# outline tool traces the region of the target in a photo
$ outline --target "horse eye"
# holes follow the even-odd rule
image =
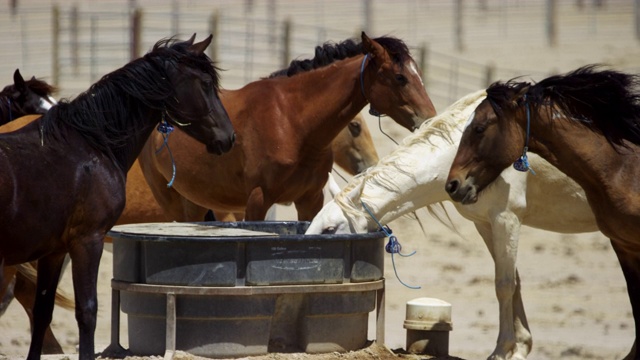
[[[354,121],[352,122],[350,122],[348,126],[351,133],[353,137],[356,137],[360,135],[361,131],[361,127],[359,123]]]
[[[406,85],[408,83],[408,79],[403,75],[401,74],[397,74],[396,77],[396,81],[402,86]]]
[[[332,226],[331,226],[324,229],[323,228],[322,234],[335,234],[336,230],[336,227]]]
[[[474,127],[474,129],[475,133],[480,134],[484,132],[485,131],[485,127],[482,125],[478,125]]]

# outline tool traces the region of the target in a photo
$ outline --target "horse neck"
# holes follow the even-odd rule
[[[615,148],[608,142],[604,136],[589,129],[578,121],[569,118],[563,119],[550,118],[558,114],[549,116],[545,109],[541,109],[538,116],[531,119],[531,135],[529,149],[542,157],[575,181],[588,193],[601,193],[605,188],[602,184],[611,182],[611,172],[616,169],[602,164],[615,164],[621,153],[634,153],[635,146],[631,144],[631,150],[620,147]],[[560,120],[563,124],[557,124]]]
[[[371,168],[365,173],[352,179],[350,183],[359,191],[352,191],[347,193],[348,203],[352,204],[355,209],[360,209],[360,215],[367,218],[367,231],[377,230],[378,225],[373,216],[383,225],[420,208],[440,203],[449,199],[444,187],[447,176],[457,150],[457,145],[461,136],[461,129],[453,128],[448,134],[449,138],[434,133],[425,138],[424,130],[407,137],[401,146],[381,160],[375,167]],[[371,214],[364,210],[361,201],[366,204]],[[352,219],[352,224],[358,222]]]
[[[333,64],[308,72],[299,74],[285,79],[290,86],[289,91],[294,94],[289,98],[304,99],[296,103],[298,110],[291,113],[302,115],[290,121],[301,121],[298,128],[303,129],[307,145],[325,148],[329,146],[338,133],[363,109],[367,102],[360,90],[360,67],[362,56],[338,61]]]

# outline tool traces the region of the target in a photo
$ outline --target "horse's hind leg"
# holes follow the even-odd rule
[[[56,292],[64,258],[64,254],[57,254],[44,257],[38,260],[38,274],[37,285],[33,310],[33,324],[31,344],[29,350],[28,359],[39,359],[42,351],[43,343],[46,332],[50,325],[53,311]]]
[[[34,326],[33,311],[35,300],[36,288],[35,283],[25,276],[22,272],[18,272],[15,277],[16,281],[14,291],[16,300],[23,306],[29,318],[32,330]],[[42,353],[45,354],[59,354],[63,353],[63,349],[53,334],[50,325],[46,329],[43,342]]]
[[[100,261],[103,249],[103,240],[104,234],[96,235],[89,239],[78,239],[75,246],[70,249],[70,255],[72,262],[72,272],[73,282],[76,304],[76,310],[75,314],[79,330],[79,360],[95,359],[95,350],[94,339],[98,306],[97,301],[97,280]]]
[[[640,359],[640,354],[636,349],[637,341],[637,337],[640,332],[640,253],[633,253],[626,251],[620,246],[616,240],[611,239],[612,246],[617,256],[623,272],[626,281],[628,294],[630,299],[635,325],[635,332],[636,338],[632,347],[629,353],[624,359],[627,360],[636,360]]]
[[[10,304],[14,297],[15,281],[15,277],[12,273],[8,274],[5,267],[4,282],[0,282],[0,286],[3,288],[0,288],[0,316],[2,316]]]

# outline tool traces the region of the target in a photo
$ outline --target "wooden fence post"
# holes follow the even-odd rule
[[[555,0],[547,0],[546,15],[546,30],[548,42],[549,46],[554,47],[557,45],[557,25],[556,27],[557,19],[557,8]]]
[[[485,71],[485,76],[484,87],[487,88],[492,84],[493,80],[495,77],[495,73],[496,69],[494,64],[490,64],[486,66]]]
[[[59,72],[59,47],[60,43],[59,39],[60,27],[60,13],[58,5],[54,5],[52,11],[52,81],[54,85],[58,86],[60,85],[59,80],[60,79]]]
[[[218,61],[219,31],[219,23],[220,15],[219,10],[215,10],[211,15],[209,21],[209,31],[213,36],[212,41],[208,49],[209,53],[209,57],[211,58],[214,63]]]
[[[459,52],[464,50],[463,35],[463,0],[455,0],[454,20],[454,24],[455,30],[454,28],[455,38],[455,45]]]
[[[136,59],[140,57],[141,39],[142,17],[142,10],[139,8],[135,8],[131,14],[130,23],[130,60]]]
[[[291,20],[288,18],[283,25],[283,43],[282,50],[283,48],[282,59],[282,68],[287,68],[289,64],[290,58],[291,44],[291,26],[292,28]]]
[[[635,0],[634,3],[634,10],[635,14],[634,18],[635,22],[635,33],[636,39],[640,40],[640,0]]]
[[[71,61],[74,75],[78,75],[79,69],[79,40],[78,42],[79,27],[78,23],[79,17],[78,10],[77,6],[73,6],[71,10],[69,35],[70,35]]]

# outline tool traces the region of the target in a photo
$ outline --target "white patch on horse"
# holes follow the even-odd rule
[[[57,101],[53,98],[50,96],[46,96],[48,97],[41,98],[39,104],[39,105],[42,109],[47,110],[47,111],[51,109],[51,107],[57,104]]]
[[[470,115],[465,124],[464,123],[463,131],[470,125],[473,120],[475,116],[475,111],[473,111]]]
[[[410,68],[416,75],[420,80],[421,83],[424,87],[424,83],[417,68],[415,63],[413,62],[411,62]]]

